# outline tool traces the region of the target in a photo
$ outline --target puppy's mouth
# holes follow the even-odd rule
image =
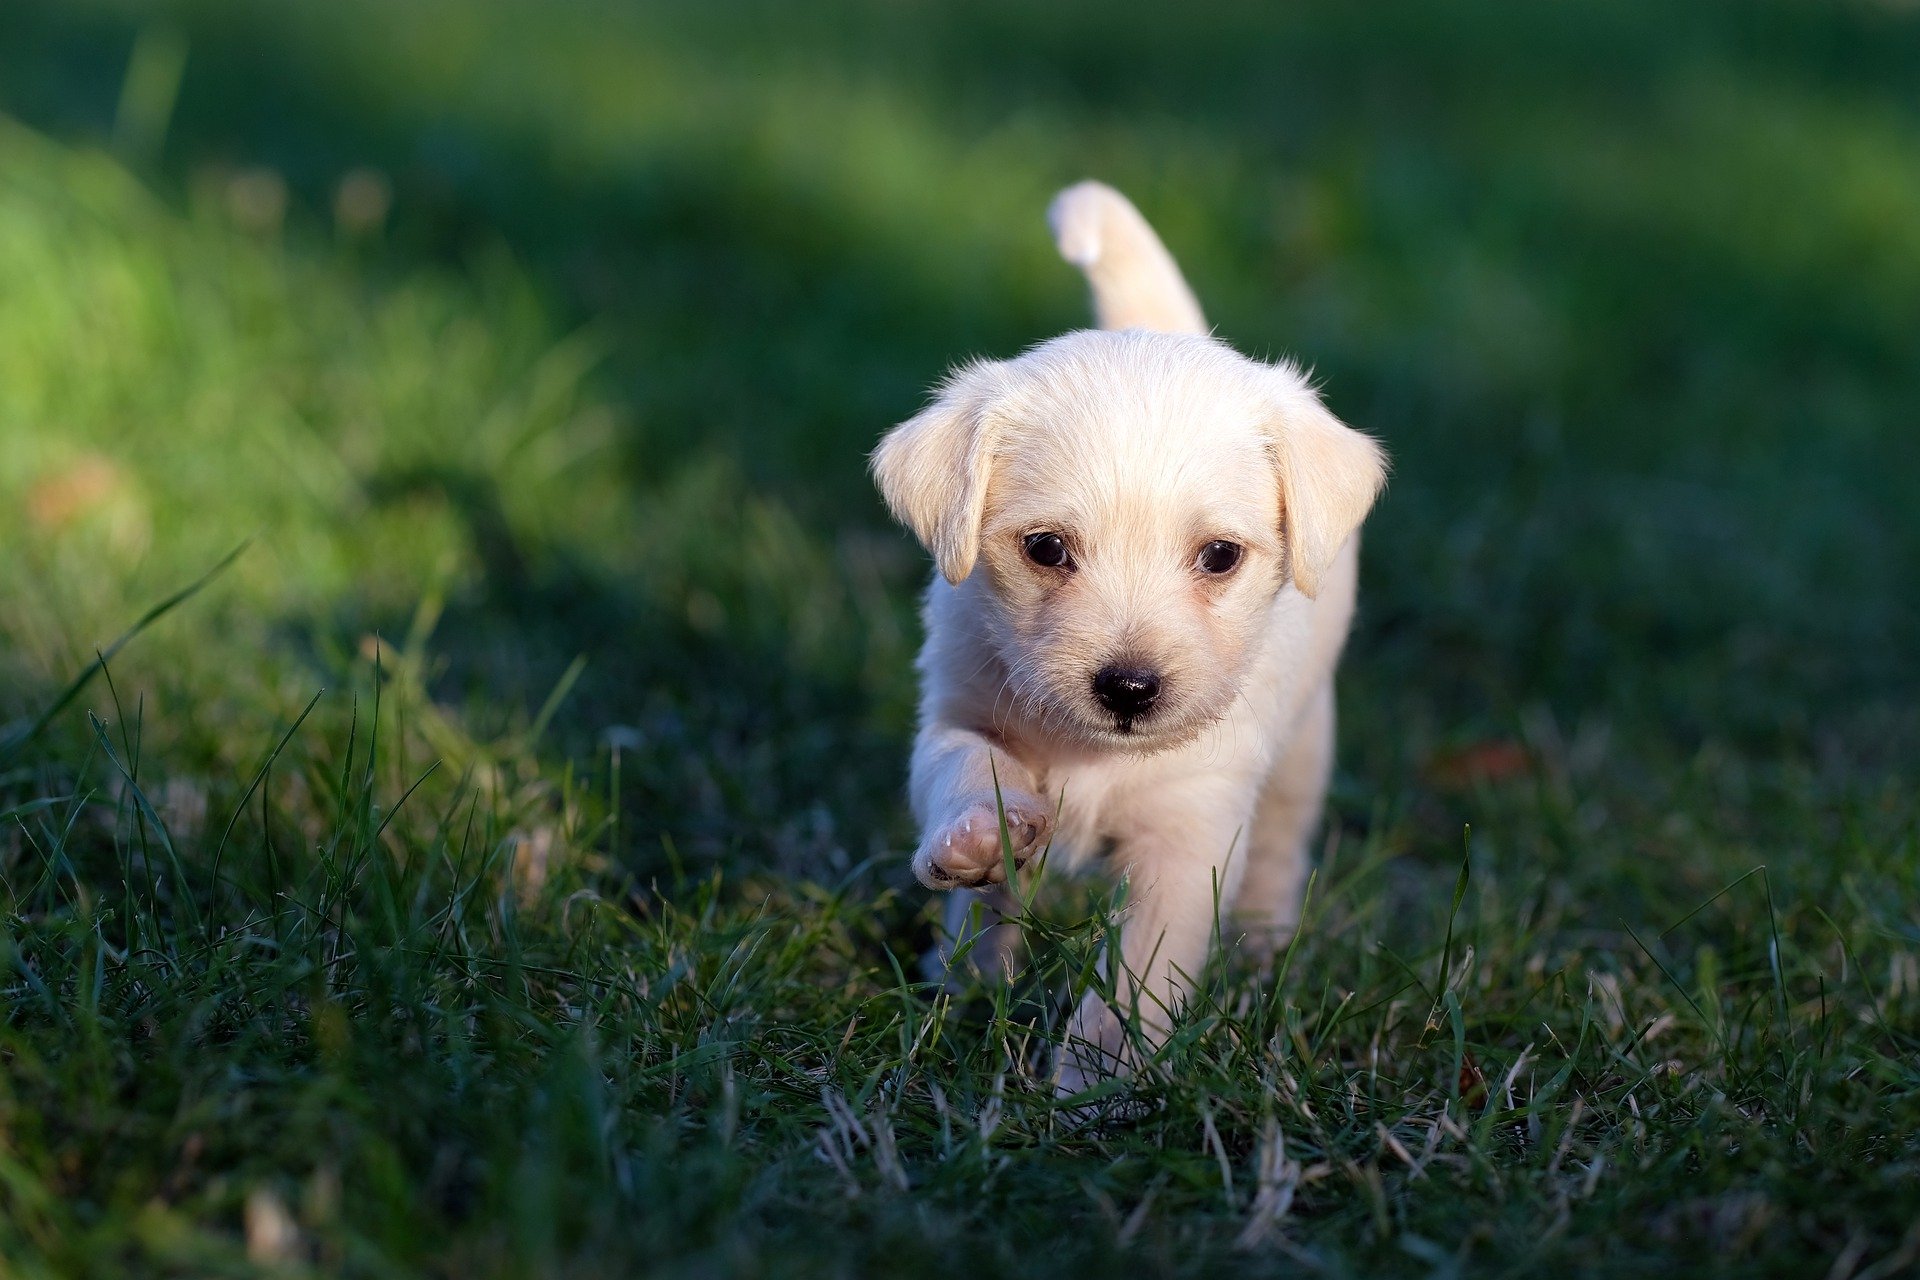
[[[1138,716],[1125,720],[1110,720],[1092,735],[1091,745],[1098,749],[1130,756],[1153,755],[1182,746],[1195,738],[1204,727],[1205,722],[1190,723],[1184,718],[1158,714],[1151,717]]]
[[[1181,707],[1157,703],[1150,707],[1123,713],[1103,711],[1102,720],[1105,733],[1128,748],[1143,750],[1153,750],[1165,740],[1181,738],[1185,719]]]

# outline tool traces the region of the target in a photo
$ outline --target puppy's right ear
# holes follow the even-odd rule
[[[871,468],[882,495],[896,518],[910,528],[933,556],[941,575],[956,585],[968,576],[976,562],[996,430],[992,406],[1000,391],[1002,365],[980,360],[953,371],[927,409],[889,431],[871,457]]]

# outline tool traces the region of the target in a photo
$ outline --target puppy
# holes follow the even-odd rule
[[[1056,1079],[1063,1093],[1131,1065],[1127,1019],[1135,1018],[1148,1044],[1161,1041],[1207,958],[1220,913],[1231,913],[1220,936],[1271,948],[1296,925],[1311,835],[1320,818],[1334,750],[1334,672],[1355,604],[1358,528],[1385,481],[1381,447],[1333,417],[1297,367],[1252,361],[1213,338],[1179,270],[1143,217],[1117,191],[1089,181],[1062,192],[1048,214],[1062,256],[1086,273],[1101,330],[1069,332],[1008,361],[977,360],[953,370],[925,410],[888,432],[871,459],[888,507],[932,553],[938,572],[926,595],[920,726],[911,764],[911,802],[923,835],[912,866],[927,888],[952,892],[945,954],[984,916],[971,953],[988,967],[1009,963],[1013,944],[1000,833],[1001,804],[1016,867],[1049,846],[1072,867],[1098,863],[1128,882],[1113,983],[1125,1007],[1117,1010],[1091,992],[1075,1013]]]

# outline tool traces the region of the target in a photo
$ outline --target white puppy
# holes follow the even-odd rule
[[[1062,193],[1049,213],[1062,255],[1087,273],[1102,331],[1069,332],[1008,361],[975,361],[952,372],[929,407],[885,436],[872,461],[885,501],[933,554],[939,571],[927,594],[921,724],[911,766],[911,800],[923,834],[913,869],[928,888],[961,891],[948,913],[949,953],[976,905],[1007,909],[995,788],[1000,788],[1016,866],[1049,845],[1072,865],[1104,864],[1129,880],[1115,985],[1150,1040],[1160,1040],[1207,957],[1219,910],[1230,914],[1225,935],[1272,944],[1292,931],[1331,766],[1334,730],[1333,674],[1355,603],[1358,527],[1384,482],[1384,454],[1372,440],[1337,421],[1294,366],[1256,363],[1213,339],[1177,267],[1134,206],[1108,187],[1086,182]],[[1129,1063],[1122,1018],[1095,994],[1077,1010],[1059,1081],[1064,1092]],[[1010,924],[975,940],[975,957],[1006,963]]]

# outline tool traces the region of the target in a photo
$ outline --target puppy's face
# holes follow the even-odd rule
[[[1196,398],[1163,394],[1172,388],[1116,385],[1113,396],[1086,396],[1073,380],[1042,373],[1014,395],[984,505],[975,575],[984,577],[983,622],[1009,672],[1010,698],[1057,734],[1144,751],[1189,737],[1228,709],[1274,596],[1284,582],[1280,540],[1280,489],[1254,407],[1225,390]]]
[[[968,593],[979,626],[1008,672],[1005,703],[1055,737],[1122,750],[1152,752],[1188,740],[1229,709],[1260,641],[1276,594],[1291,584],[1309,594],[1376,494],[1384,472],[1373,442],[1333,420],[1294,370],[1249,361],[1209,338],[1134,331],[1070,333],[1009,362],[969,366],[951,379],[933,406],[889,435],[875,456],[875,470],[889,503],[934,552],[943,574]]]

